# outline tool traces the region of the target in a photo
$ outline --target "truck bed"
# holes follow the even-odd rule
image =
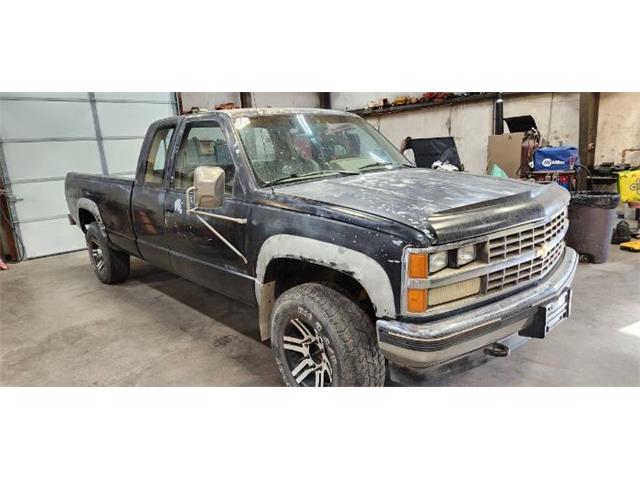
[[[134,179],[119,177],[71,172],[66,175],[65,182],[65,192],[67,204],[72,218],[76,223],[82,226],[87,222],[88,215],[96,216],[96,212],[92,210],[92,204],[98,207],[101,219],[109,240],[117,247],[139,257],[130,211],[131,197],[134,184]]]

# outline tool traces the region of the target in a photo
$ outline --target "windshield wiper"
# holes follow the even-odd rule
[[[388,167],[386,166],[393,167],[397,166],[402,167],[408,167],[412,168],[412,166],[407,164],[399,164],[395,165],[391,163],[378,162],[374,162],[360,167],[359,166],[358,171],[363,171],[377,167]]]
[[[271,186],[276,184],[285,182],[290,180],[294,180],[308,177],[319,176],[323,176],[339,174],[348,175],[356,175],[359,173],[355,171],[341,170],[326,170],[322,171],[318,171],[302,173],[294,173],[290,175],[284,176],[264,183],[263,186]]]
[[[392,166],[394,165],[390,163],[380,162],[376,162],[368,164],[367,164],[358,168],[358,171],[363,171],[372,168],[377,167],[388,166]]]

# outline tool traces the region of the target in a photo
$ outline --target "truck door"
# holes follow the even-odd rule
[[[250,302],[255,299],[254,283],[245,260],[208,229],[197,216],[186,211],[185,190],[193,185],[193,171],[199,166],[218,166],[225,170],[225,198],[222,206],[208,211],[213,214],[240,219],[247,219],[248,207],[237,195],[235,178],[236,168],[229,147],[228,133],[219,122],[212,120],[205,121],[194,119],[186,122],[174,162],[175,166],[166,201],[167,238],[174,271],[184,278],[239,300]],[[242,254],[246,256],[246,239],[247,225],[210,217],[201,217]]]
[[[175,121],[157,126],[153,136],[148,134],[141,150],[140,164],[132,194],[131,207],[133,224],[140,253],[145,260],[164,269],[173,270],[167,245],[165,221],[166,181],[166,167],[172,139],[175,129]]]

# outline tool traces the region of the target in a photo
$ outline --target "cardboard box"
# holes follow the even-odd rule
[[[524,133],[507,133],[500,135],[493,135],[489,136],[488,147],[488,153],[487,172],[493,163],[497,165],[511,178],[520,178],[517,173],[520,166],[521,158],[521,150],[524,137]]]

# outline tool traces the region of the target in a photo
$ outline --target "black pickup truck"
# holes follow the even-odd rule
[[[71,222],[85,231],[90,260],[98,278],[109,285],[127,279],[131,254],[197,283],[257,308],[261,338],[270,339],[273,353],[285,384],[295,386],[375,386],[384,384],[386,360],[411,369],[439,365],[478,350],[498,356],[508,353],[510,341],[518,337],[544,338],[551,328],[570,315],[570,285],[577,265],[577,253],[564,245],[569,194],[556,184],[541,185],[477,175],[417,168],[365,121],[353,114],[319,109],[242,109],[199,113],[162,119],[151,125],[142,146],[135,179],[68,173],[65,187]]]

